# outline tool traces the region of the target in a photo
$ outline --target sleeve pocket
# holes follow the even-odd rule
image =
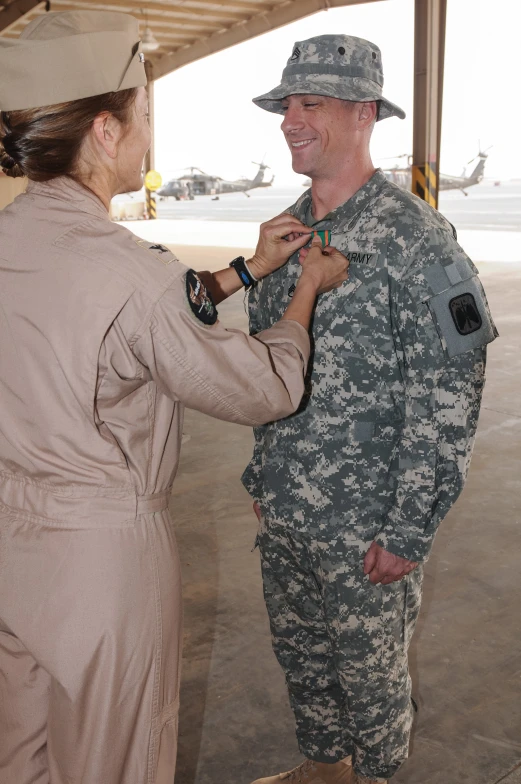
[[[447,352],[450,358],[485,345],[493,341],[497,336],[497,332],[494,326],[482,286],[476,274],[466,280],[461,281],[442,292],[428,299],[427,304],[434,320],[439,334],[444,340]]]

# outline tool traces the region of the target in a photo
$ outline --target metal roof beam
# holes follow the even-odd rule
[[[235,10],[225,9],[217,5],[208,9],[197,6],[189,6],[184,4],[181,6],[173,6],[172,3],[164,2],[146,2],[145,6],[137,0],[130,0],[127,2],[124,0],[110,0],[110,4],[121,4],[136,8],[144,8],[155,11],[164,11],[179,16],[214,17],[220,19],[225,19],[231,22],[238,21],[244,17],[244,13],[239,9]],[[252,13],[256,13],[255,9]]]
[[[259,13],[251,19],[237,24],[227,30],[220,32],[198,41],[190,46],[183,47],[171,54],[159,54],[149,56],[153,68],[154,79],[161,77],[189,63],[232,46],[288,24],[294,21],[332,7],[341,7],[369,2],[375,2],[379,0],[292,0],[283,6],[277,6],[264,13]],[[204,0],[210,4],[213,0]]]
[[[173,28],[194,30],[196,33],[200,31],[202,35],[207,35],[225,28],[226,23],[222,23],[188,18],[178,19],[174,18],[167,14],[163,15],[154,13],[145,15],[134,16],[141,23],[144,29],[147,19],[149,24],[153,29],[156,25],[161,26],[167,25]],[[69,0],[52,0],[53,8],[63,11],[67,11],[78,10],[79,6]],[[107,6],[103,5],[103,9],[106,10]],[[90,8],[96,8],[92,4]],[[86,7],[83,4],[82,10]]]
[[[134,14],[139,19],[145,19],[145,14],[141,12],[146,9],[148,16],[152,18],[150,12],[158,11],[173,19],[197,18],[209,18],[222,19],[232,23],[240,21],[243,17],[240,11],[220,11],[217,6],[214,10],[206,10],[199,8],[191,8],[187,6],[177,7],[165,2],[149,2],[145,3],[134,0],[110,0],[103,5],[104,10],[110,10],[127,11]],[[98,6],[88,0],[73,0],[73,7],[85,9],[91,9]],[[70,1],[64,0],[52,0],[52,7],[71,6]]]
[[[173,31],[171,32],[167,29],[154,30],[155,38],[160,42],[165,41],[167,46],[172,42],[177,42],[177,46],[184,46],[199,39],[195,36],[194,32],[179,33]],[[146,55],[147,59],[148,61],[148,55]],[[169,48],[173,48],[173,45]]]
[[[202,37],[211,35],[227,28],[226,24],[216,22],[214,23],[203,21],[185,19],[181,21],[177,19],[171,19],[167,16],[163,16],[155,14],[152,15],[148,14],[148,23],[153,32],[157,29],[166,27],[174,31],[192,31],[194,35]],[[142,26],[142,32],[145,26],[145,18],[139,20]]]
[[[331,8],[338,7],[345,7],[351,5],[355,5],[366,4],[372,2],[378,2],[381,0],[346,0],[332,0],[328,0],[327,6]]]
[[[266,10],[266,6],[255,3],[239,2],[235,0],[189,0],[180,7],[167,2],[154,2],[146,5],[148,9],[160,12],[164,11],[174,23],[182,25],[183,18],[189,19],[190,14],[203,20],[209,16],[225,20],[225,24],[202,23],[199,27],[205,36],[210,31],[218,31],[235,23],[241,22],[244,18],[244,11],[251,11],[252,16],[262,11]],[[0,35],[20,25],[25,26],[29,20],[28,15],[43,6],[43,0],[14,0],[8,5],[0,1]],[[92,9],[100,10],[100,3],[95,1],[81,0],[77,3],[58,0],[53,0],[52,7],[61,10],[73,10],[77,8]],[[139,18],[145,15],[137,14],[144,6],[139,0],[113,0],[102,7],[112,6],[119,10],[127,9]],[[156,18],[149,14],[149,20]]]
[[[237,0],[213,0],[188,0],[190,6],[196,3],[198,7],[208,7],[223,6],[227,8],[227,9],[232,7],[240,10],[241,12],[251,10],[253,14],[262,12],[271,9],[271,5],[265,5],[257,3],[241,2]]]
[[[15,25],[27,14],[35,9],[42,4],[40,0],[15,0],[7,6],[3,6],[3,10],[0,11],[0,32],[5,32]]]

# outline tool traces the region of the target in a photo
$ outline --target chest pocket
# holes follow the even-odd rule
[[[376,302],[382,295],[382,276],[386,277],[385,265],[386,253],[386,248],[364,240],[357,240],[345,234],[333,234],[331,244],[349,259],[349,280],[337,289],[320,297],[316,312],[317,329],[323,329],[330,326],[331,322],[338,317],[344,320],[366,320],[366,307],[371,301]]]
[[[339,233],[341,234],[334,235],[331,245],[338,249],[349,261],[349,275],[352,280],[356,279],[367,285],[376,279],[380,280],[382,271],[386,266],[386,262],[387,248],[385,243],[377,243],[366,240],[360,240],[354,239],[348,235]]]
[[[332,322],[341,315],[345,315],[348,308],[348,303],[351,303],[352,299],[363,283],[361,279],[353,274],[350,269],[349,274],[349,279],[343,283],[340,287],[319,296],[313,320],[313,333],[315,337],[322,335],[330,326]]]

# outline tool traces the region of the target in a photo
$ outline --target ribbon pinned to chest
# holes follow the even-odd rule
[[[311,241],[316,237],[320,238],[322,243],[322,247],[326,247],[326,246],[330,245],[331,239],[331,230],[317,230],[313,231],[312,230]]]

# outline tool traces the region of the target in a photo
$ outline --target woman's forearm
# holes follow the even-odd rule
[[[229,267],[214,273],[207,271],[202,271],[197,273],[200,278],[211,295],[215,305],[217,305],[243,287],[243,285],[234,269]]]
[[[317,285],[315,281],[303,274],[302,274],[298,282],[292,299],[286,310],[282,320],[291,320],[296,321],[308,331],[317,296]]]
[[[299,322],[307,331],[309,327],[317,296],[317,283],[308,275],[302,274],[298,282],[291,302],[282,318]],[[244,287],[234,268],[226,268],[214,273],[206,271],[197,273],[211,294],[216,305]],[[253,273],[252,266],[248,265]]]
[[[236,271],[233,267],[227,267],[214,273],[208,271],[198,272],[199,276],[211,294],[214,304],[218,304],[245,286]],[[266,275],[260,264],[255,258],[246,260],[247,268],[256,280],[260,279]]]

